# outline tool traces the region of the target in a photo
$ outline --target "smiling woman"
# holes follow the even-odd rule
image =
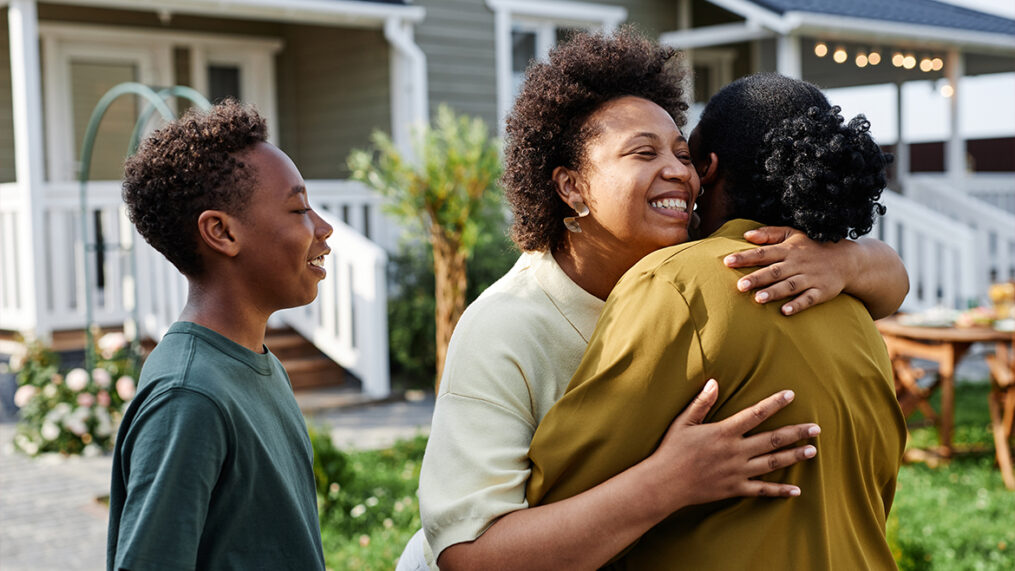
[[[563,393],[582,356],[605,299],[621,275],[640,258],[656,249],[686,241],[700,180],[691,166],[687,142],[680,129],[686,108],[676,53],[626,30],[612,36],[580,34],[551,52],[548,63],[533,63],[508,121],[503,183],[514,214],[513,239],[523,252],[515,266],[466,310],[451,339],[420,479],[421,515],[429,550],[411,541],[398,569],[418,569],[439,562],[440,568],[597,568],[677,508],[697,503],[736,496],[794,496],[800,491],[793,486],[750,478],[810,457],[816,452],[812,446],[774,452],[772,441],[795,442],[814,434],[817,426],[808,423],[781,428],[749,440],[742,435],[791,401],[792,394],[777,393],[750,410],[716,424],[698,424],[718,392],[709,382],[698,401],[673,422],[667,442],[644,462],[586,492],[557,503],[528,509],[524,488],[530,476],[529,447],[535,427]],[[814,245],[796,238],[750,257],[750,265],[778,261],[778,271],[752,275],[756,285],[772,284],[772,273],[792,278],[802,292],[813,284],[832,291],[823,296],[809,293],[815,303],[838,293],[847,279],[835,272],[852,267],[863,250],[850,248],[815,257]],[[870,264],[902,268],[895,254]]]

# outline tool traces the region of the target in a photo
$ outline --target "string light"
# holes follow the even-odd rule
[[[863,52],[859,52],[855,58],[855,63],[858,67],[863,68],[867,66],[869,62],[868,56]]]
[[[833,54],[833,60],[837,63],[844,63],[848,59],[848,55],[845,49],[841,47],[838,47]]]
[[[936,57],[931,60],[932,64],[932,71],[940,71],[943,67],[944,63],[942,59],[938,57]]]
[[[881,54],[877,51],[871,51],[867,58],[870,65],[874,66],[879,64],[881,61]]]
[[[904,57],[902,66],[906,69],[910,70],[916,67],[916,58],[912,54],[908,54]]]
[[[930,58],[924,58],[920,61],[919,66],[920,70],[924,72],[929,72],[933,69],[933,64]]]
[[[828,49],[827,45],[823,42],[818,42],[814,48],[814,52],[817,57],[824,57],[828,54]]]
[[[940,89],[940,93],[943,97],[947,98],[951,98],[954,94],[954,89],[950,83],[944,83]]]
[[[895,67],[902,67],[904,62],[905,57],[899,52],[895,52],[892,57],[892,65]]]

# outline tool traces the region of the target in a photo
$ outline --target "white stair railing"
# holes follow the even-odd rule
[[[326,279],[320,282],[317,299],[309,305],[279,312],[279,318],[309,340],[320,350],[359,378],[362,383],[362,390],[371,397],[384,398],[390,394],[388,359],[386,276],[387,255],[384,249],[326,211],[313,197],[311,202],[326,221],[333,226],[334,232],[328,241],[333,253],[325,258]]]
[[[975,251],[978,267],[975,275],[977,291],[982,295],[986,293],[990,283],[1015,279],[1015,215],[978,199],[956,192],[955,184],[941,177],[920,177],[912,180],[907,188],[907,197],[969,227],[974,233],[976,242]],[[964,184],[968,184],[974,179],[966,179]]]
[[[975,299],[986,291],[977,289],[977,274],[979,270],[976,255],[976,238],[972,230],[938,212],[890,191],[886,191],[881,198],[887,209],[886,215],[878,219],[872,234],[895,248],[902,258],[909,273],[910,291],[902,306],[902,311],[918,311],[936,306],[955,308],[965,307],[969,300]]]

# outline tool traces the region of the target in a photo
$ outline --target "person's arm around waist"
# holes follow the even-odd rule
[[[775,451],[787,444],[815,436],[818,426],[811,424],[794,425],[745,438],[744,434],[791,402],[792,392],[781,392],[719,423],[701,424],[719,392],[712,380],[690,405],[674,420],[657,450],[646,459],[587,491],[555,503],[518,510],[501,517],[476,540],[452,545],[439,554],[438,564],[443,571],[466,569],[597,569],[670,514],[682,507],[737,496],[796,496],[801,492],[795,486],[748,479],[814,456],[814,446]]]

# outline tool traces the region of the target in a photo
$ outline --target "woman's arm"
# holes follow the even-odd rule
[[[475,541],[454,544],[441,553],[437,562],[442,570],[522,568],[527,569],[598,568],[670,514],[685,506],[738,496],[797,496],[801,491],[795,486],[749,479],[814,456],[817,451],[812,445],[779,451],[785,445],[813,437],[820,431],[814,423],[790,426],[744,438],[745,434],[787,405],[794,398],[791,391],[780,392],[721,422],[702,424],[718,393],[715,381],[709,381],[701,392],[672,423],[658,449],[646,459],[589,490],[559,502],[515,511],[501,517]]]
[[[761,303],[793,297],[780,308],[785,315],[794,314],[831,299],[843,292],[855,296],[865,304],[872,317],[876,319],[890,315],[898,309],[908,293],[909,285],[908,275],[900,257],[891,247],[879,240],[868,238],[821,243],[813,241],[800,231],[787,227],[765,227],[745,233],[747,240],[762,247],[729,255],[723,260],[727,266],[733,268],[766,266],[738,280],[737,288],[741,291],[763,288],[755,293],[755,300]]]

